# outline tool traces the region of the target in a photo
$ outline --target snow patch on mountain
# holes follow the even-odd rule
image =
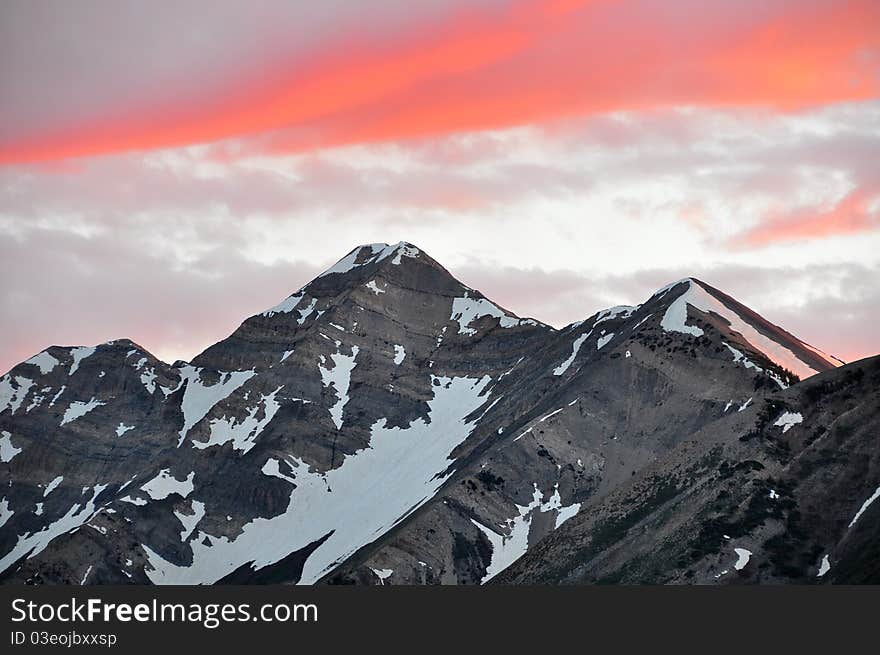
[[[49,373],[61,362],[45,350],[25,361],[24,363],[34,365],[38,367],[42,375],[45,375]]]
[[[350,271],[357,266],[361,266],[365,263],[372,263],[373,256],[369,262],[355,263],[363,248],[363,247],[356,248],[347,255],[338,261],[331,267],[318,276],[318,278],[333,274],[342,274]]]
[[[96,347],[87,347],[83,346],[81,347],[77,347],[71,348],[69,352],[72,358],[72,363],[69,372],[69,376],[72,376],[78,369],[81,362],[92,355],[96,352]]]
[[[618,318],[628,319],[639,307],[622,305],[609,308],[601,311],[594,322],[593,327],[602,322]]]
[[[72,401],[64,415],[60,424],[62,426],[79,418],[99,407],[107,404],[92,397],[89,401]]]
[[[853,527],[862,515],[868,508],[873,502],[880,498],[880,487],[879,485],[872,495],[867,499],[864,502],[858,511],[854,516],[848,525],[848,529],[849,528]]]
[[[182,524],[183,528],[180,534],[181,542],[185,542],[198,524],[201,519],[205,516],[206,511],[206,507],[204,503],[193,499],[190,506],[190,514],[185,514],[177,510],[174,511],[174,514]]]
[[[783,389],[787,389],[788,385],[775,373],[772,371],[766,371],[747,358],[742,352],[725,342],[722,342],[725,347],[733,354],[735,363],[742,363],[745,368],[750,369],[754,369],[756,372],[765,374],[772,379]]]
[[[538,422],[544,422],[555,415],[561,412],[566,408],[562,407],[555,410],[540,418]]]
[[[554,510],[558,513],[555,520],[554,529],[558,528],[565,522],[577,514],[581,507],[581,503],[574,503],[567,506],[563,506],[559,490],[558,482],[554,487],[554,491],[549,501],[541,505],[540,510],[545,513]]]
[[[52,399],[50,402],[49,407],[50,407],[54,406],[55,402],[59,399],[66,389],[66,385],[62,385],[62,386]]]
[[[79,503],[73,505],[64,516],[46,526],[40,531],[19,536],[15,547],[0,560],[0,572],[2,572],[25,555],[31,558],[43,551],[52,540],[79,527],[91,519],[95,513],[95,500],[108,485],[96,485],[91,488],[92,494],[91,498],[81,508]]]
[[[265,317],[270,317],[276,315],[274,314],[288,313],[294,310],[303,298],[304,294],[296,294],[290,296],[271,308],[261,313],[261,315]]]
[[[334,274],[344,274],[358,267],[377,263],[393,255],[392,265],[400,265],[404,256],[412,258],[418,257],[420,253],[419,248],[402,241],[397,244],[391,245],[383,243],[370,244],[357,247],[331,267],[318,276],[319,278]]]
[[[563,411],[564,411],[565,407],[561,407],[552,411],[539,419],[535,423],[520,434],[515,438],[514,437],[513,442],[517,441],[527,434],[531,433],[537,423],[542,423]],[[569,403],[569,407],[574,404],[578,401],[576,400]]]
[[[280,461],[274,458],[269,458],[264,464],[261,470],[262,474],[272,477],[276,477],[292,484],[296,484],[295,479],[292,477],[281,472]],[[297,463],[291,464],[288,462],[284,462],[289,468],[293,468]]]
[[[116,429],[116,433],[118,437],[122,436],[128,431],[133,430],[136,426],[127,426],[124,422],[120,422]]]
[[[32,397],[32,401],[28,406],[25,411],[27,413],[40,406],[45,398],[45,391],[39,394],[35,392]],[[51,390],[51,388],[47,388],[45,389]]]
[[[8,374],[0,378],[0,414],[9,409],[11,414],[14,414],[20,407],[34,383],[31,379],[20,376],[13,377]]]
[[[14,517],[14,512],[10,509],[8,500],[4,497],[0,502],[0,527],[6,524],[10,518]]]
[[[188,476],[183,480],[178,480],[171,474],[170,469],[163,469],[156,477],[141,486],[141,490],[145,491],[153,500],[162,500],[173,494],[179,495],[185,499],[194,489],[194,472],[190,472]]]
[[[232,442],[232,448],[245,454],[254,446],[259,435],[272,419],[281,406],[276,400],[276,395],[283,388],[283,384],[268,395],[261,394],[261,399],[253,407],[249,409],[246,418],[239,420],[234,417],[229,418],[225,417],[211,420],[211,432],[207,442],[192,441],[192,447],[199,449],[203,449],[213,446],[221,446],[226,443]],[[262,418],[257,418],[257,414],[260,409],[262,403]]]
[[[172,564],[145,545],[149,560],[147,574],[153,583],[186,584],[214,582],[243,564],[253,561],[257,569],[278,561],[290,553],[325,539],[306,560],[300,583],[313,583],[363,546],[375,540],[434,496],[452,473],[445,473],[454,461],[448,455],[469,436],[476,424],[464,419],[488,400],[482,393],[491,381],[489,375],[479,379],[433,377],[439,384],[431,387],[434,394],[427,417],[415,419],[407,428],[387,427],[387,419],[380,419],[372,426],[369,447],[345,457],[341,466],[322,474],[311,471],[309,465],[294,458],[291,476],[296,484],[285,512],[271,519],[257,518],[243,526],[242,533],[233,539],[201,533],[189,542],[193,552],[193,563],[189,566]],[[264,465],[264,473],[274,474],[278,460],[274,466]],[[204,536],[210,536],[209,546],[204,543]]]
[[[753,369],[761,373],[763,369],[747,358],[742,352],[725,342],[722,342],[725,347],[734,355],[734,362],[742,364],[746,369]]]
[[[732,330],[740,333],[748,343],[778,365],[787,369],[804,379],[818,372],[797,357],[792,351],[761,333],[735,312],[731,310],[694,280],[687,279],[688,288],[668,308],[661,321],[662,328],[668,332],[679,332],[699,337],[705,334],[701,328],[687,325],[687,309],[689,305],[700,311],[714,313],[727,320]],[[840,364],[827,357],[828,362],[836,366]]]
[[[301,292],[290,296],[277,305],[261,313],[263,317],[271,317],[277,314],[287,314],[297,309],[299,316],[297,323],[301,325],[314,313],[317,302],[317,298],[311,298],[309,303],[301,308],[299,307],[303,300],[309,296]]]
[[[402,241],[392,248],[395,255],[392,264],[399,265],[402,263],[402,257],[417,258],[421,252],[417,247]]]
[[[63,476],[57,476],[51,481],[47,485],[43,493],[43,497],[47,497],[53,491],[62,483],[64,479]]]
[[[328,388],[332,386],[337,396],[337,401],[329,410],[333,421],[337,429],[341,429],[343,422],[343,409],[349,399],[348,395],[351,373],[356,364],[355,359],[359,351],[358,346],[351,346],[352,355],[345,355],[338,351],[330,356],[334,364],[332,368],[319,365],[319,369],[324,387]],[[322,365],[326,362],[326,358],[322,355],[321,360]],[[338,348],[341,342],[336,342]]]
[[[553,374],[559,376],[566,372],[574,361],[582,345],[592,332],[591,330],[590,332],[583,334],[572,342],[572,352],[570,356],[558,366],[554,369]]]
[[[485,298],[473,298],[465,291],[465,296],[453,299],[452,309],[450,319],[459,322],[459,334],[474,336],[478,331],[469,327],[472,322],[484,316],[491,316],[499,319],[499,326],[505,328],[515,327],[521,321],[507,314],[499,307]]]
[[[184,424],[179,433],[178,447],[182,444],[189,430],[207,415],[215,405],[228,396],[256,374],[254,371],[238,371],[222,373],[220,381],[213,385],[205,385],[201,379],[201,369],[187,364],[181,370],[181,381],[177,388],[185,384],[184,396],[181,402],[181,408],[184,418]]]
[[[521,438],[527,434],[531,433],[533,430],[534,426],[531,426],[521,433],[516,437],[513,440],[513,442],[519,441]]]
[[[799,413],[785,412],[781,415],[780,415],[774,424],[776,426],[782,427],[782,432],[785,433],[795,425],[802,423],[804,417]]]
[[[734,550],[737,556],[737,560],[734,564],[734,570],[742,570],[748,563],[753,553],[747,549],[741,548],[735,548]]]
[[[643,318],[636,324],[631,328],[634,333],[640,326],[641,326],[649,319],[653,316],[653,313],[649,314]]]
[[[568,506],[559,507],[554,529],[558,528],[565,522],[576,515],[580,511],[581,503],[574,503]]]
[[[393,569],[380,569],[370,568],[371,571],[378,577],[380,581],[380,585],[384,585],[386,580],[393,574]]]
[[[153,367],[144,367],[149,358],[141,357],[134,365],[134,369],[141,371],[140,381],[151,395],[155,392],[157,375]]]
[[[11,439],[11,433],[7,431],[2,431],[0,434],[0,460],[4,463],[8,463],[18,454],[22,452],[21,448],[14,446]]]
[[[519,514],[507,520],[507,534],[501,534],[473,519],[471,521],[487,538],[492,546],[492,557],[481,582],[482,585],[507,568],[525,554],[528,548],[528,538],[534,510],[544,513],[551,511],[557,512],[556,522],[553,529],[557,528],[579,511],[580,507],[579,502],[563,508],[557,484],[551,497],[547,502],[543,502],[543,494],[535,483],[532,501],[527,506],[515,505]]]

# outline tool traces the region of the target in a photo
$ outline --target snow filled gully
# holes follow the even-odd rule
[[[278,462],[272,459],[263,468],[263,474],[277,476],[297,485],[291,492],[289,505],[283,513],[270,519],[257,518],[244,526],[241,534],[234,539],[199,532],[189,543],[193,553],[192,565],[175,565],[145,546],[149,561],[146,572],[152,582],[160,584],[186,584],[213,583],[244,564],[251,563],[255,570],[277,562],[289,554],[317,542],[321,544],[307,557],[299,584],[314,583],[361,547],[372,542],[434,496],[451,474],[441,475],[451,465],[450,453],[470,435],[477,422],[466,422],[464,418],[488,402],[490,393],[482,394],[492,380],[488,375],[478,379],[433,377],[440,384],[432,387],[435,395],[429,403],[428,420],[418,417],[407,428],[387,427],[384,417],[373,424],[369,446],[345,458],[341,466],[322,474],[311,470],[306,463],[291,457],[286,458],[289,470],[281,477]]]
[[[554,531],[580,510],[580,502],[563,507],[557,484],[551,497],[546,503],[542,501],[543,494],[535,483],[532,501],[526,506],[517,505],[518,515],[507,520],[508,534],[500,534],[494,530],[472,519],[472,523],[483,532],[492,545],[491,559],[481,583],[485,583],[508,567],[525,554],[528,548],[528,540],[533,514],[536,511],[544,513],[552,511],[556,512]]]

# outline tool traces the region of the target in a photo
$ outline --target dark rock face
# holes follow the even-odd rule
[[[872,504],[842,537],[840,523],[880,485],[869,433],[876,434],[876,364],[837,368],[838,363],[703,282],[689,279],[665,287],[640,306],[611,308],[561,330],[515,316],[459,282],[420,249],[403,244],[361,246],[275,308],[247,319],[232,335],[186,363],[167,365],[126,339],[88,348],[50,348],[0,377],[0,484],[0,571],[6,581],[41,583],[248,583],[473,584],[485,582],[732,581],[755,569],[754,580],[808,580],[828,552],[832,568],[820,580],[869,581],[878,575],[869,547]],[[755,554],[735,575],[719,573],[736,539]],[[746,495],[763,484],[781,496],[763,504]],[[806,428],[827,430],[808,443]],[[717,529],[738,532],[719,543]],[[836,437],[838,425],[858,425]],[[825,516],[820,528],[809,507]],[[719,502],[719,477],[728,493]]]

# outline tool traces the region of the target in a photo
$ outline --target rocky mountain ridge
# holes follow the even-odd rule
[[[734,424],[741,430],[766,399],[791,392],[816,373],[833,376],[841,362],[804,343],[712,287],[692,277],[667,286],[638,306],[611,308],[561,330],[515,315],[459,282],[418,247],[403,243],[362,245],[277,306],[245,320],[233,334],[186,363],[165,364],[125,339],[90,348],[48,348],[0,378],[0,443],[6,491],[0,503],[0,570],[7,581],[94,583],[482,583],[516,570],[511,566],[585,517],[584,511],[675,454],[696,434]]]

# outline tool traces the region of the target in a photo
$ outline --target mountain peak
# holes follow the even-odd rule
[[[416,246],[403,240],[395,244],[375,243],[356,246],[329,268],[278,304],[261,313],[264,318],[288,313],[295,309],[300,310],[301,321],[322,308],[318,306],[320,299],[338,296],[354,288],[364,286],[378,294],[384,291],[376,286],[378,277],[388,280],[392,278],[408,286],[426,291],[437,291],[448,294],[466,288],[438,263]]]
[[[773,363],[792,372],[802,379],[809,377],[819,372],[840,366],[844,362],[809,345],[763,317],[725,293],[696,278],[688,277],[669,284],[657,291],[652,298],[661,298],[679,286],[683,287],[681,292],[669,303],[661,321],[661,327],[668,332],[676,332],[698,337],[704,336],[704,330],[688,320],[688,307],[720,318],[728,330],[738,335]],[[732,348],[735,355],[739,352]]]
[[[802,379],[841,365],[842,361],[805,343],[723,292],[691,275],[672,282],[657,290],[646,303],[636,307],[624,306],[612,308],[599,313],[592,325],[615,318],[645,320],[644,316],[635,317],[640,308],[662,305],[660,325],[664,331],[699,338],[704,335],[704,326],[710,325],[720,330],[725,345],[737,357],[758,368],[748,360],[749,353],[757,355],[771,365],[790,372]],[[378,296],[384,294],[388,283],[418,292],[453,298],[452,318],[490,314],[498,317],[502,324],[521,324],[520,319],[463,284],[417,246],[405,241],[396,244],[378,243],[359,245],[298,291],[274,307],[262,313],[263,318],[290,313],[300,326],[310,317],[319,316],[329,309],[328,300],[342,296],[359,287],[365,287]],[[784,371],[778,369],[774,376],[785,378]],[[580,321],[568,327],[575,328],[586,321]],[[698,318],[692,311],[703,313]],[[465,305],[470,311],[462,310]]]
[[[316,279],[330,275],[347,273],[356,268],[373,264],[377,264],[393,256],[392,263],[399,266],[402,262],[404,257],[417,258],[423,253],[420,249],[407,242],[401,241],[396,244],[379,243],[367,244],[358,246],[353,249],[330,268],[319,275]]]

